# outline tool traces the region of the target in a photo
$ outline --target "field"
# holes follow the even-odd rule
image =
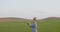
[[[32,32],[30,27],[27,27],[29,26],[25,23],[27,22],[0,22],[0,32]],[[44,21],[38,21],[38,32],[60,32],[60,20],[46,20]]]

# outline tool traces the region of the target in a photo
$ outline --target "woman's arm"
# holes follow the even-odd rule
[[[32,27],[32,24],[28,22],[27,21],[27,25],[30,27]]]

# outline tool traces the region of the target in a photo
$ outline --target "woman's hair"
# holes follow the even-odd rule
[[[36,17],[34,17],[33,20],[36,21]]]

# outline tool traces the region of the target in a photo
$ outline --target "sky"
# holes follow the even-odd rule
[[[60,0],[0,0],[0,17],[17,17],[22,18],[33,19],[31,18],[36,17],[40,19],[48,17],[60,17]]]

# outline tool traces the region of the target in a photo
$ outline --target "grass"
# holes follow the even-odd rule
[[[25,23],[27,22],[0,22],[0,32],[32,32],[30,27],[27,27],[29,26]],[[44,20],[46,21],[42,21],[38,22],[38,32],[60,32],[60,20]]]

